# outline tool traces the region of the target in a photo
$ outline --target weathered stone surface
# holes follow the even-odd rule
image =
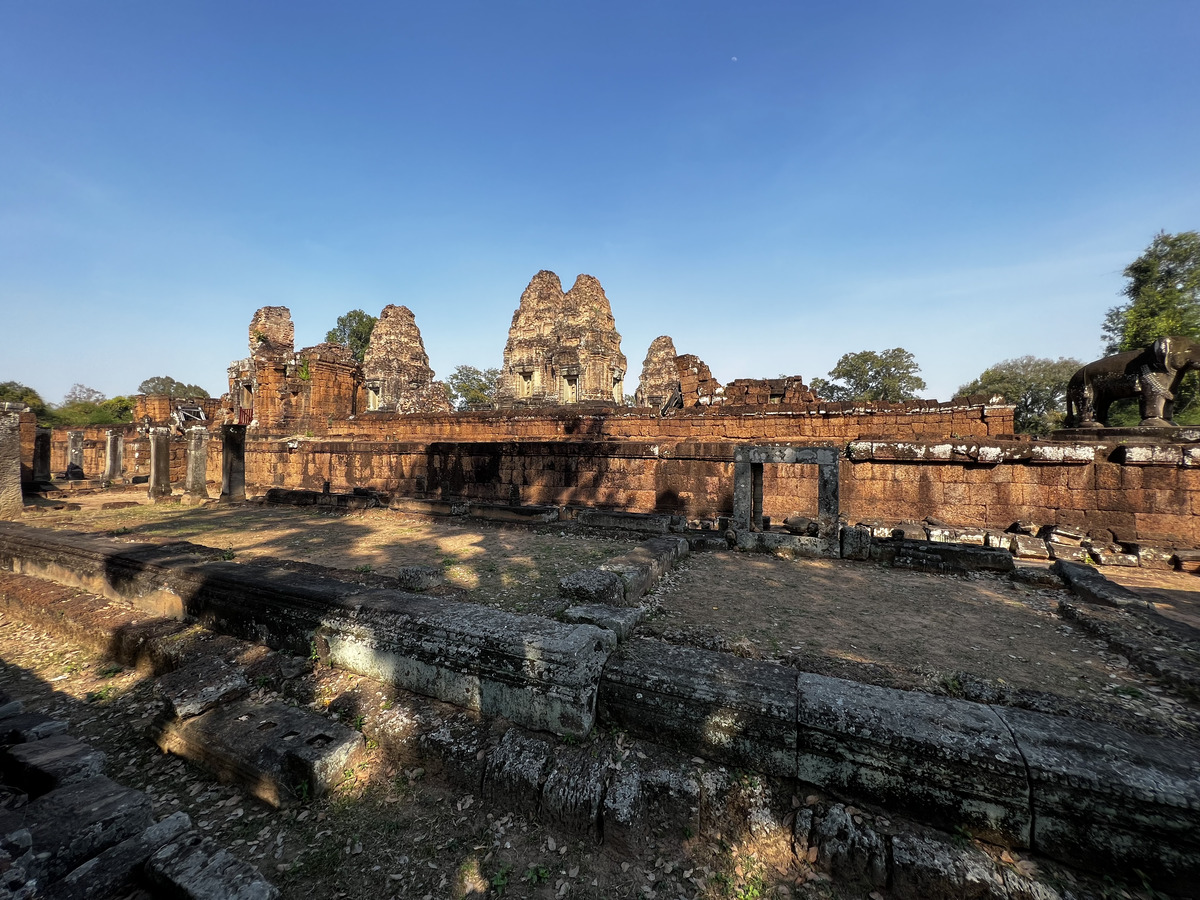
[[[249,690],[249,684],[241,670],[219,659],[206,659],[162,675],[155,684],[155,691],[168,705],[173,718],[184,719],[199,715],[221,704],[243,697]]]
[[[422,733],[419,738],[423,758],[440,764],[440,774],[452,783],[483,796],[484,780],[488,757],[493,744],[491,729],[488,722],[468,714],[462,714],[443,721],[437,729]]]
[[[540,810],[542,787],[554,748],[553,744],[547,739],[514,728],[507,731],[499,743],[488,756],[484,780],[484,800],[498,808],[513,809],[531,816],[536,816]]]
[[[1109,580],[1092,567],[1058,559],[1050,568],[1065,581],[1072,593],[1086,601],[1119,607],[1130,606],[1148,606],[1149,604],[1132,591]]]
[[[1045,541],[1051,559],[1083,564],[1090,562],[1090,557],[1087,549],[1081,546],[1051,541]]]
[[[691,354],[677,355],[675,362],[684,408],[719,404],[723,397],[723,385],[713,377],[710,369],[698,356]]]
[[[1172,568],[1173,551],[1147,546],[1138,546],[1136,555],[1139,567],[1166,570]]]
[[[421,565],[406,565],[397,568],[395,574],[398,587],[402,590],[419,592],[427,590],[444,583],[445,577],[443,570],[437,567]]]
[[[31,802],[25,809],[35,855],[29,872],[43,882],[59,879],[90,857],[141,832],[151,824],[151,802],[146,794],[121,786],[103,775],[63,786]]]
[[[631,605],[638,602],[642,596],[652,590],[659,580],[679,560],[691,552],[686,538],[674,536],[664,536],[647,540],[634,549],[601,565],[599,571],[616,573],[623,583],[623,597],[621,602],[613,605]],[[605,601],[596,598],[599,603]]]
[[[0,720],[0,745],[11,745],[40,740],[67,732],[68,725],[67,721],[57,720],[36,712],[22,712]]]
[[[601,836],[600,814],[607,776],[609,761],[606,754],[596,754],[594,746],[557,747],[550,761],[542,791],[543,818],[578,833],[587,834],[598,841]]]
[[[893,869],[892,894],[898,900],[1011,900],[1002,876],[989,856],[972,846],[959,847],[947,842],[911,834],[901,834],[890,837]]]
[[[209,431],[204,426],[193,426],[187,430],[187,464],[184,488],[187,495],[193,500],[203,500],[208,498],[207,485],[207,453],[209,438]]]
[[[191,831],[166,843],[151,856],[146,865],[147,875],[151,885],[171,896],[181,896],[191,900],[275,900],[279,895],[278,889],[267,880],[257,868],[238,859],[196,831]]]
[[[341,780],[343,769],[350,765],[365,745],[361,734],[307,710],[277,702],[257,703],[243,701],[224,705],[184,721],[157,720],[152,730],[155,741],[161,749],[205,766],[224,780],[236,783],[269,804],[282,807],[297,797],[317,797]]]
[[[586,625],[569,625],[534,616],[519,616],[475,604],[378,591],[347,599],[348,613],[324,618],[318,632],[318,648],[334,665],[424,694],[539,730],[582,736],[591,730],[600,671],[617,640],[611,632]]]
[[[388,304],[381,312],[372,331],[362,364],[364,382],[368,393],[368,409],[404,413],[435,413],[450,412],[451,406],[444,385],[435,380],[414,314],[407,307]]]
[[[603,802],[604,839],[619,850],[631,851],[641,847],[647,838],[664,835],[699,834],[702,789],[695,765],[687,762],[686,757],[671,754],[654,744],[634,740],[618,751],[619,765],[612,773]]]
[[[245,463],[245,445],[246,425],[222,425],[222,483],[220,499],[225,502],[239,502],[246,499]]]
[[[288,307],[276,306],[266,306],[258,309],[252,318],[249,328],[249,349],[252,357],[277,358],[290,357],[294,352],[294,327]]]
[[[1010,576],[1013,580],[1020,581],[1030,584],[1041,585],[1049,587],[1063,587],[1063,582],[1059,575],[1049,567],[1041,565],[1029,564],[1016,566]]]
[[[1012,535],[1011,548],[1013,555],[1019,558],[1042,559],[1050,559],[1050,554],[1045,541],[1039,538],[1022,534]]]
[[[559,518],[559,508],[555,506],[516,506],[509,504],[471,502],[468,507],[468,515],[485,520],[529,524],[543,524],[555,521]]]
[[[148,495],[152,502],[171,497],[170,465],[170,453],[171,431],[166,427],[152,427],[149,434],[150,446],[150,479],[148,485]]]
[[[795,775],[795,722],[796,700],[795,672],[780,666],[635,637],[620,646],[610,659],[601,682],[598,710],[599,718],[649,740],[731,765],[784,776]]]
[[[568,622],[593,625],[613,632],[619,641],[627,639],[647,612],[643,607],[623,608],[602,604],[579,604],[567,608],[563,613],[562,618]]]
[[[930,823],[956,822],[996,842],[1028,846],[1030,815],[1024,762],[1006,727],[987,706],[914,692],[905,692],[800,672],[798,715],[798,777],[832,791],[878,803]]]
[[[574,518],[579,524],[591,527],[620,529],[624,530],[660,534],[664,534],[683,527],[682,517],[664,514],[631,513],[618,511],[597,509],[579,509],[574,511]]]
[[[148,827],[140,834],[127,839],[78,866],[65,877],[48,888],[46,893],[49,900],[107,900],[121,888],[132,882],[150,856],[169,841],[176,839],[191,829],[191,822],[186,813],[180,811]]]
[[[848,527],[841,528],[841,555],[843,559],[864,560],[870,559],[871,538],[871,529],[863,527]]]
[[[556,405],[583,402],[623,403],[623,380],[627,365],[609,303],[599,282],[589,275],[580,275],[571,289],[564,294],[557,274],[544,270],[536,274],[522,295],[513,319],[504,353],[497,402],[504,406],[519,403]]]
[[[887,848],[883,839],[868,825],[856,821],[842,804],[834,804],[813,826],[810,839],[819,848],[818,863],[826,868],[840,880],[864,884],[874,887],[886,887],[888,878],[887,864],[888,860]]]
[[[974,571],[1012,572],[1014,565],[1012,554],[1003,550],[957,544],[897,539],[874,543],[871,549],[871,559],[895,566],[955,574],[964,574]]]
[[[5,753],[11,762],[10,783],[21,784],[25,790],[34,795],[46,793],[57,788],[103,774],[106,757],[104,753],[64,733],[10,747]]]
[[[635,394],[635,407],[648,407],[658,410],[675,395],[679,388],[679,376],[676,364],[676,350],[671,337],[664,335],[655,338],[648,348]]]
[[[625,582],[616,571],[593,569],[575,571],[559,580],[559,593],[566,598],[588,604],[596,604],[612,607],[624,606],[625,594]]]
[[[736,379],[722,386],[723,404],[729,406],[759,406],[805,404],[817,401],[817,396],[805,383],[800,375],[767,379]]]
[[[1103,870],[1143,870],[1160,890],[1189,892],[1200,882],[1200,753],[1194,743],[1136,735],[1104,725],[1008,707],[996,707],[996,713],[1010,729],[1027,763],[1035,820],[1032,838],[1039,852],[1067,862]]]
[[[21,451],[19,411],[0,411],[0,519],[18,518],[21,514],[23,509],[23,501],[21,481]]]

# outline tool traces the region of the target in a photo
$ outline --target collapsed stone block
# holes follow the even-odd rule
[[[841,532],[841,545],[840,549],[841,557],[845,559],[866,560],[870,558],[871,536],[871,529],[863,527],[842,527]]]
[[[607,779],[609,760],[606,754],[596,754],[592,746],[559,747],[550,761],[542,791],[542,808],[545,819],[577,833],[587,834],[597,841],[601,836],[600,811]]]
[[[670,754],[657,745],[634,740],[623,750],[618,751],[622,757],[620,767],[613,772],[603,802],[604,839],[620,850],[634,853],[648,838],[686,833],[700,834],[702,787],[694,764],[686,762],[686,757]]]
[[[29,872],[43,882],[61,878],[89,858],[141,832],[151,825],[151,800],[145,793],[124,787],[102,775],[58,788],[29,803],[25,810],[35,855]]]
[[[966,897],[975,900],[1010,900],[1010,894],[991,857],[973,846],[960,846],[910,833],[890,837],[893,875],[891,893],[899,900],[959,900]]]
[[[151,727],[154,740],[162,750],[203,765],[222,779],[236,784],[273,806],[283,806],[297,798],[319,796],[341,780],[342,773],[364,747],[363,735],[311,712],[278,702],[256,703],[243,701],[224,705],[183,721],[160,719]]]
[[[191,822],[186,813],[180,811],[146,828],[142,833],[129,838],[86,861],[50,887],[48,893],[52,900],[106,900],[134,881],[151,855],[168,842],[176,839],[191,829]]]
[[[249,684],[241,670],[219,659],[199,661],[167,673],[160,677],[155,684],[155,691],[167,704],[171,715],[179,720],[199,715],[224,703],[243,697],[249,690]]]
[[[12,745],[41,740],[56,735],[65,733],[68,727],[67,721],[56,720],[42,714],[33,712],[21,712],[3,719],[0,723],[0,745]]]
[[[209,900],[277,900],[279,890],[267,880],[257,868],[237,858],[197,831],[190,831],[166,843],[151,856],[146,865],[147,876],[152,886],[170,895]]]
[[[1147,602],[1132,591],[1107,579],[1093,567],[1063,560],[1058,560],[1051,566],[1051,570],[1061,577],[1075,595],[1090,602],[1119,607],[1132,606],[1148,606]]]
[[[818,863],[841,880],[865,884],[874,887],[886,887],[888,878],[888,856],[885,841],[870,826],[855,819],[842,804],[836,804],[829,808],[823,816],[815,822],[809,839],[819,848]]]
[[[104,753],[64,733],[11,747],[5,752],[10,761],[9,774],[13,782],[23,784],[31,794],[42,794],[63,786],[95,777],[103,774],[106,757]]]
[[[512,809],[535,818],[540,810],[542,787],[554,748],[549,740],[515,728],[508,730],[488,758],[484,779],[484,800],[493,806]]]

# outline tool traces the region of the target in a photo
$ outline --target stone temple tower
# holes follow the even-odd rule
[[[558,275],[545,269],[535,275],[521,296],[520,304],[513,317],[505,350],[497,399],[498,405],[561,405],[577,403],[622,403],[626,363],[608,300],[598,280],[589,275],[579,275],[571,289],[564,294]]]
[[[443,385],[434,381],[421,334],[411,310],[404,306],[388,305],[382,310],[372,332],[362,365],[364,381],[367,391],[367,409],[407,413],[441,413],[450,411],[451,407]]]

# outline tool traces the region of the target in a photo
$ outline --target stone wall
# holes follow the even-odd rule
[[[197,405],[202,409],[209,422],[219,418],[222,403],[216,398],[178,398],[165,395],[136,395],[134,399],[133,421],[140,424],[161,425],[171,424],[172,415],[179,404]]]
[[[921,455],[904,457],[885,442],[864,442],[867,446],[852,445],[839,463],[842,513],[851,521],[914,521],[929,516],[952,524],[1004,530],[1015,521],[1077,525],[1096,537],[1174,547],[1200,547],[1200,470],[1183,459],[1138,461],[1093,445],[1059,445],[1009,442],[905,443],[902,448]],[[409,443],[361,440],[285,441],[251,440],[247,446],[247,480],[254,494],[273,486],[321,490],[327,480],[334,492],[362,487],[422,498],[463,498],[502,503],[595,506],[634,512],[669,512],[703,520],[732,514],[734,443],[725,441],[648,442],[579,440]],[[818,488],[814,466],[770,465],[764,469],[764,513],[778,521],[791,514],[815,515]]]

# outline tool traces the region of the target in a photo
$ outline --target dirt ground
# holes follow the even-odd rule
[[[905,689],[918,689],[994,702],[1006,702],[1096,719],[1155,733],[1200,735],[1200,708],[1129,666],[1128,661],[1056,614],[1062,589],[1041,588],[993,575],[956,577],[839,560],[784,560],[765,554],[726,553],[694,554],[673,571],[655,595],[656,613],[643,630],[672,640],[783,662],[804,670]]]
[[[558,598],[558,579],[581,569],[592,568],[630,549],[634,537],[582,535],[571,528],[552,525],[540,528],[494,526],[476,521],[466,524],[453,520],[435,520],[377,508],[347,513],[295,507],[206,505],[198,507],[141,504],[123,509],[101,509],[101,505],[114,499],[112,494],[93,494],[71,499],[81,510],[49,510],[24,520],[38,526],[118,534],[130,540],[182,540],[233,552],[235,561],[280,558],[356,572],[393,575],[400,566],[423,565],[441,568],[447,581],[439,593],[462,592],[461,599],[484,603],[513,612],[555,615],[564,607]],[[134,495],[117,495],[122,501]]]
[[[991,574],[962,578],[839,560],[786,560],[763,554],[712,552],[692,555],[666,577],[649,601],[655,611],[639,632],[673,641],[783,662],[799,669],[905,689],[916,689],[1100,720],[1149,733],[1200,736],[1200,706],[1131,667],[1128,660],[1056,614],[1062,589],[1038,587]],[[582,533],[567,522],[534,528],[418,517],[381,509],[345,513],[293,507],[147,504],[105,511],[103,502],[138,498],[137,493],[84,495],[71,499],[82,508],[51,510],[25,519],[35,525],[119,534],[131,540],[185,540],[233,552],[237,561],[279,558],[386,576],[405,564],[441,566],[447,581],[441,592],[514,612],[558,616],[566,604],[558,597],[558,578],[626,552],[636,538]],[[1200,620],[1200,576],[1109,567],[1105,575],[1145,593],[1178,621]]]

